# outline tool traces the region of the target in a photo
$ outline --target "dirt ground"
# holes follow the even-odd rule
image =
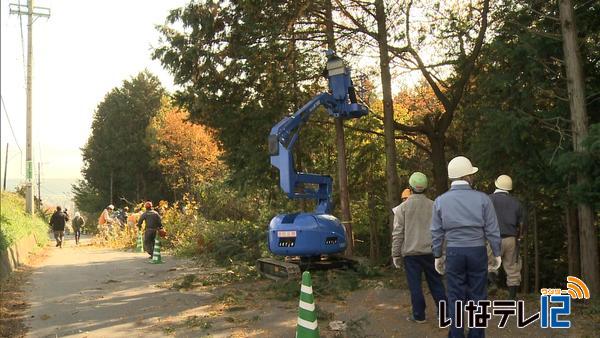
[[[45,248],[37,251],[29,256],[29,265],[24,265],[13,271],[9,277],[0,284],[0,337],[23,337],[27,330],[24,322],[28,305],[26,301],[26,293],[23,286],[30,279],[33,267],[42,263],[47,257],[47,250]]]
[[[199,262],[163,255],[164,264],[149,264],[145,254],[93,247],[87,238],[77,247],[69,237],[64,248],[48,247],[44,256],[13,276],[8,284],[3,286],[2,317],[3,330],[9,326],[11,331],[2,331],[2,336],[21,337],[26,327],[28,337],[189,337],[294,337],[297,317],[297,282],[284,283],[254,278],[235,283],[237,272],[211,267]],[[400,273],[387,273],[374,278],[360,280],[357,290],[324,294],[315,291],[321,337],[445,337],[448,330],[438,328],[431,298],[427,295],[429,321],[425,324],[412,323],[405,319],[410,311],[410,296],[403,286],[404,278]],[[569,330],[540,329],[539,321],[524,329],[515,329],[514,318],[509,321],[509,327],[502,329],[494,328],[486,330],[489,337],[522,337],[529,336],[552,337],[595,337],[600,330],[598,313],[592,315],[587,307],[575,305],[575,314],[570,316],[573,327]],[[344,321],[347,326],[346,331],[332,331],[327,328],[330,321]],[[535,296],[530,297],[527,313],[532,313],[535,306]],[[314,279],[314,286],[317,291],[320,279]],[[338,278],[334,272],[327,277]]]

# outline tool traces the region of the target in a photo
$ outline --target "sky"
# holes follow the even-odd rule
[[[35,0],[35,6],[50,8],[51,18],[36,18],[33,29],[33,147],[34,177],[37,177],[37,162],[41,163],[41,179],[81,179],[82,158],[80,150],[85,144],[91,132],[91,125],[95,109],[111,89],[120,86],[123,81],[146,69],[158,76],[165,88],[171,92],[175,89],[170,75],[150,55],[153,46],[158,46],[160,36],[154,25],[163,24],[170,10],[184,5],[190,0],[105,0],[101,1],[85,0]],[[1,54],[0,87],[6,110],[1,106],[0,161],[0,173],[4,178],[4,166],[7,141],[9,143],[7,176],[11,180],[25,180],[25,138],[26,94],[25,90],[27,34],[27,18],[9,14],[9,3],[26,5],[26,0],[0,0],[0,50]],[[416,83],[419,75],[414,72],[397,77],[394,82],[394,91],[407,84]],[[372,65],[374,60],[366,56],[357,66]],[[11,130],[6,115],[10,117]]]
[[[185,5],[189,0],[105,0],[101,1],[81,0],[36,0],[34,6],[50,8],[51,18],[38,17],[33,26],[33,158],[35,169],[41,163],[42,179],[75,179],[81,177],[81,150],[90,135],[94,111],[107,92],[121,85],[123,81],[146,69],[158,76],[167,90],[174,90],[171,76],[161,66],[159,62],[151,59],[151,48],[159,44],[159,35],[154,26],[163,23],[170,10]],[[7,175],[9,179],[25,179],[26,95],[25,89],[26,63],[22,57],[27,55],[27,16],[22,16],[22,41],[19,16],[9,13],[9,3],[19,3],[19,0],[0,0],[1,51],[0,87],[6,110],[1,106],[1,174],[3,179],[6,144],[9,143]],[[9,126],[7,112],[14,131],[14,137]],[[26,0],[20,0],[21,4],[26,5]]]

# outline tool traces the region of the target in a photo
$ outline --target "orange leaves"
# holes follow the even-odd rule
[[[174,108],[165,104],[163,110],[153,119],[151,127],[152,148],[156,156],[159,167],[173,190],[181,192],[190,192],[194,186],[212,179],[221,174],[224,166],[219,159],[222,152],[214,136],[214,132],[207,127],[200,124],[194,124],[188,121],[189,114],[182,109]]]
[[[394,98],[394,106],[397,120],[400,122],[406,122],[410,121],[417,122],[421,120],[426,116],[439,116],[443,111],[443,107],[438,99],[437,99],[430,86],[422,84],[409,90],[405,90],[397,94]]]

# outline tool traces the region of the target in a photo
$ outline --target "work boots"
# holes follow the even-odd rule
[[[508,287],[509,291],[509,299],[513,300],[517,300],[517,292],[518,286],[510,286]]]

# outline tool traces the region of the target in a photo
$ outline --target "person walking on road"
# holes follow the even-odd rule
[[[519,253],[520,241],[525,232],[524,214],[522,206],[519,200],[509,194],[513,187],[513,183],[511,177],[507,175],[500,175],[495,182],[496,190],[490,195],[496,214],[499,225],[501,240],[501,250],[502,264],[507,278],[506,283],[509,290],[509,298],[516,301],[517,290],[521,281],[521,261]],[[495,292],[497,288],[497,271],[490,271],[488,276],[490,280],[490,293]],[[492,261],[492,251],[488,246],[488,256],[490,261]]]
[[[478,171],[478,167],[473,167],[469,159],[461,155],[452,159],[448,165],[448,176],[452,181],[450,190],[436,198],[433,206],[431,227],[432,239],[432,248],[435,259],[435,268],[440,274],[444,273],[444,261],[447,276],[448,300],[448,312],[452,321],[449,332],[449,337],[464,337],[464,327],[466,323],[457,323],[456,310],[456,301],[462,301],[463,307],[470,299],[476,302],[487,299],[487,281],[488,265],[486,245],[486,240],[490,244],[494,257],[493,270],[497,270],[501,263],[501,241],[498,223],[492,202],[487,194],[475,190],[471,187],[473,183],[473,175]],[[469,328],[468,337],[485,337],[484,328]],[[444,242],[446,246],[445,259],[442,246]]]
[[[428,185],[427,177],[423,173],[415,172],[409,177],[409,184],[412,192],[406,200],[393,209],[394,215],[394,227],[392,235],[392,254],[394,266],[399,269],[403,259],[408,285],[411,293],[412,313],[407,319],[418,323],[426,323],[425,311],[426,305],[421,286],[423,272],[432,296],[437,306],[441,300],[446,300],[446,293],[440,274],[434,269],[434,259],[431,246],[432,240],[430,226],[431,222],[433,201],[426,197],[424,193]]]
[[[61,211],[64,213],[65,217],[65,226],[64,233],[65,235],[69,235],[71,233],[72,227],[70,224],[69,226],[70,216],[67,208],[65,208]]]
[[[52,215],[49,223],[52,228],[56,242],[56,247],[62,248],[62,245],[64,237],[64,231],[66,223],[67,217],[65,213],[63,213],[61,207],[57,206],[55,211]]]
[[[129,209],[126,205],[119,213],[117,217],[119,219],[121,228],[123,229],[127,223],[127,220],[129,212]]]
[[[71,222],[73,228],[75,239],[76,245],[80,244],[79,243],[81,232],[82,229],[85,224],[85,220],[84,219],[80,214],[79,212],[76,212],[72,221]]]
[[[141,225],[144,221],[146,225],[144,235],[144,248],[149,255],[151,260],[154,250],[154,245],[156,237],[158,230],[163,228],[161,217],[158,212],[153,209],[152,202],[149,201],[144,204],[146,211],[140,217],[137,223],[137,227],[141,232]]]
[[[111,216],[112,213],[114,209],[114,206],[110,203],[103,211],[100,216],[98,220],[98,229],[100,233],[101,233],[103,238],[107,240],[111,229],[110,230],[111,225],[114,221],[114,220]]]

